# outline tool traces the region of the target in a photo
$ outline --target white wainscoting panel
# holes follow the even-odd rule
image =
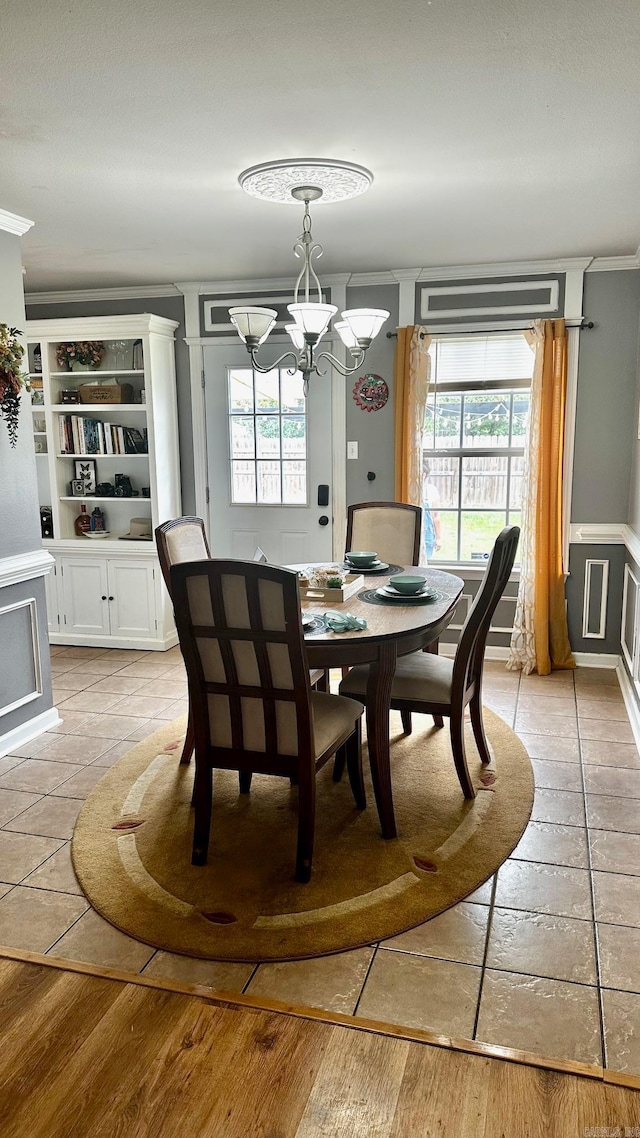
[[[582,634],[583,638],[606,639],[606,614],[608,595],[608,584],[610,561],[605,559],[586,559],[585,564],[583,595],[583,611]],[[594,567],[600,567],[602,571],[600,578],[599,618],[598,625],[595,630],[591,628],[590,619],[594,573]]]
[[[0,629],[2,624],[2,618],[21,609],[27,609],[30,628],[30,646],[32,655],[33,679],[33,687],[7,704],[0,707],[0,718],[22,706],[40,697],[43,693],[39,638],[38,631],[36,598],[28,598],[0,608]]]

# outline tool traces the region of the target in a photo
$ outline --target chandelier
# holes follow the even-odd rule
[[[323,253],[323,247],[312,239],[310,204],[322,198],[326,202],[340,201],[362,194],[373,181],[371,173],[361,166],[332,160],[299,159],[265,163],[246,170],[239,177],[240,186],[249,194],[266,200],[304,204],[303,228],[294,246],[294,255],[303,262],[295,284],[293,303],[286,306],[294,322],[285,325],[295,350],[288,350],[268,365],[259,364],[257,357],[258,348],[267,338],[276,323],[278,313],[274,309],[252,306],[238,306],[229,310],[230,319],[245,344],[255,370],[265,373],[289,361],[291,366],[302,373],[306,395],[311,374],[326,375],[318,366],[319,360],[325,360],[345,377],[361,368],[371,343],[390,314],[385,310],[366,308],[345,310],[334,326],[353,362],[349,367],[327,350],[318,351],[318,346],[338,310],[336,306],[325,302],[320,282],[313,264]]]

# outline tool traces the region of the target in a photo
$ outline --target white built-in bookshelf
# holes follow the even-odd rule
[[[127,539],[143,518],[152,532],[159,523],[181,514],[174,339],[176,322],[150,314],[103,317],[28,321],[26,328],[32,396],[31,412],[40,507],[51,510],[52,537],[43,537],[43,543],[55,559],[55,570],[49,578],[48,601],[51,642],[165,649],[176,642],[172,613],[158,566],[155,541]],[[99,368],[72,369],[61,365],[56,355],[59,344],[100,341],[105,349]],[[76,534],[75,523],[84,502],[89,516],[96,506],[103,512],[108,536],[97,538]],[[123,480],[138,496],[112,494],[106,487]],[[74,402],[89,394],[80,387],[101,387],[95,402]],[[127,402],[112,402],[117,390]],[[98,493],[90,486],[94,467]],[[89,481],[79,485],[88,467]]]

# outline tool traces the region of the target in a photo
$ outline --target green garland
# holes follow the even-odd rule
[[[15,448],[17,441],[18,423],[22,387],[29,389],[28,374],[21,371],[21,365],[25,350],[19,339],[22,333],[16,328],[0,322],[0,417],[5,418],[11,447]]]

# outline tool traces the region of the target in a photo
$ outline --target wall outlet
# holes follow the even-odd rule
[[[347,459],[358,459],[358,441],[347,441]]]

